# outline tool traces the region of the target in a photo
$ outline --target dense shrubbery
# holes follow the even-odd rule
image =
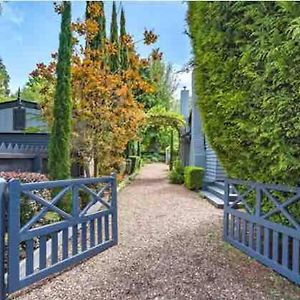
[[[39,173],[21,172],[0,172],[0,178],[2,178],[7,181],[11,180],[12,179],[17,179],[21,181],[23,183],[28,183],[37,182],[48,181],[48,177],[44,175]],[[32,218],[35,213],[40,210],[40,205],[26,197],[21,197],[21,224],[24,225],[28,220]],[[47,200],[51,200],[51,193],[49,190],[43,189],[45,190],[34,191],[34,193],[43,198]]]
[[[48,179],[46,175],[38,173],[24,172],[0,172],[0,178],[2,178],[7,181],[11,180],[12,179],[19,179],[21,182],[26,183],[37,182],[48,181]]]
[[[175,161],[174,165],[169,175],[169,179],[171,183],[176,184],[180,184],[184,183],[184,169],[180,161],[178,160],[176,161]]]
[[[184,183],[187,188],[191,190],[198,190],[202,188],[202,181],[204,173],[204,169],[200,167],[190,166],[186,166],[184,169]]]
[[[140,168],[141,164],[141,158],[138,156],[129,156],[129,157],[131,160],[131,167],[130,174],[134,173],[135,172]]]
[[[165,155],[164,153],[160,153],[154,152],[152,153],[148,152],[150,153],[144,153],[143,152],[142,157],[145,163],[158,162],[163,162],[164,160]]]
[[[206,133],[210,143],[218,155],[229,176],[244,179],[249,179],[262,182],[284,183],[294,185],[299,185],[300,161],[300,103],[299,99],[300,73],[300,50],[299,46],[300,28],[300,4],[293,2],[189,2],[188,20],[195,58],[195,79],[197,95]]]

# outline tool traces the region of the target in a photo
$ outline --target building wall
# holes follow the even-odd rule
[[[36,109],[29,108],[25,108],[26,110],[26,129],[33,128],[39,129],[39,130],[43,132],[47,131],[45,123],[40,119],[41,114],[40,110]],[[0,132],[3,133],[23,132],[24,131],[19,131],[13,130],[13,109],[15,108],[7,108],[3,109],[0,109]]]
[[[205,146],[206,152],[206,160],[205,177],[205,181],[209,182],[220,181],[225,179],[225,173],[218,159],[216,154],[212,148],[210,146],[206,140]]]
[[[192,109],[191,128],[191,132],[190,155],[190,165],[195,166],[199,166],[205,168],[205,154],[204,135],[201,120],[199,111],[197,103],[197,97],[195,91],[194,73],[193,72],[192,79]]]

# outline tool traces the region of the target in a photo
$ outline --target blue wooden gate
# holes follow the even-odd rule
[[[18,180],[12,180],[7,185],[6,201],[1,201],[0,213],[2,213],[2,220],[7,220],[0,224],[0,230],[1,238],[0,245],[1,256],[0,267],[2,283],[2,299],[6,295],[14,292],[33,283],[105,250],[117,244],[118,240],[117,217],[117,201],[116,178],[114,175],[106,177],[55,181],[36,183],[22,183]],[[31,204],[39,208],[28,218],[22,211],[26,205]],[[55,222],[46,220],[49,213],[56,218]],[[7,245],[4,244],[7,239]]]
[[[288,278],[299,285],[300,283],[300,187],[294,188],[281,185],[264,184],[231,179],[226,181],[225,187],[224,220],[224,240],[230,243],[237,248]],[[229,187],[237,194],[237,200],[233,202],[229,203]],[[241,208],[236,204],[242,204],[244,208]]]

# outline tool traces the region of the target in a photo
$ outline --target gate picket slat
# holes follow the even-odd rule
[[[51,264],[53,264],[57,263],[58,259],[58,234],[59,233],[55,232],[51,234]]]
[[[63,229],[62,234],[62,258],[63,260],[67,259],[69,255],[68,256],[69,242],[69,232],[68,228],[64,228],[66,229]]]
[[[256,225],[256,230],[257,228],[256,233],[256,252],[261,253],[261,244],[262,246],[261,239],[261,226],[257,224]]]
[[[233,215],[231,215],[230,222],[230,234],[231,238],[234,238],[234,226],[235,220]]]
[[[245,219],[242,219],[242,242],[245,246],[246,245],[246,241],[247,227],[247,223]]]
[[[105,241],[108,241],[110,239],[109,234],[109,217],[110,216],[106,215],[104,217],[104,223],[105,237]]]
[[[289,247],[288,242],[288,236],[286,234],[282,234],[282,263],[284,267],[288,268],[288,245]]]
[[[299,240],[298,240],[294,238],[293,241],[293,253],[292,270],[297,274],[299,274]]]
[[[252,221],[249,225],[249,246],[252,250],[254,246],[253,243],[254,236],[253,235],[254,229],[253,231],[254,227],[254,223],[253,225]]]
[[[87,228],[86,224],[87,225],[85,221],[83,224],[82,222],[82,228],[81,243],[81,250],[84,251],[87,249]]]
[[[270,231],[269,229],[265,227],[264,230],[264,256],[269,257],[270,253]]]
[[[279,235],[277,231],[273,231],[273,236],[272,240],[273,238],[272,249],[272,259],[277,262],[278,262],[278,243]]]
[[[46,235],[45,237],[44,235],[40,237],[39,242],[39,269],[41,270],[45,268],[46,268],[46,254],[47,256],[46,249]]]
[[[74,225],[73,227],[72,225],[72,255],[76,255],[78,252],[78,225]]]
[[[100,244],[103,242],[102,227],[102,218],[97,218],[97,243]]]
[[[26,251],[26,276],[27,276],[33,273],[34,268],[33,263],[33,257],[34,245],[34,241],[32,239],[25,241]]]
[[[89,221],[90,235],[90,246],[91,248],[95,246],[95,219],[93,219]]]
[[[240,219],[238,216],[236,219],[236,226],[235,239],[237,239],[237,241],[240,241]]]

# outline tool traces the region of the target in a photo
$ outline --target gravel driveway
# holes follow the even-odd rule
[[[296,287],[259,264],[222,242],[221,234],[222,228],[222,211],[213,207],[195,193],[187,190],[182,186],[169,184],[167,180],[167,167],[162,164],[152,164],[144,167],[136,180],[119,193],[119,228],[120,232],[119,245],[110,249],[75,267],[57,276],[39,283],[20,293],[16,299],[166,299],[300,299],[300,289]]]

